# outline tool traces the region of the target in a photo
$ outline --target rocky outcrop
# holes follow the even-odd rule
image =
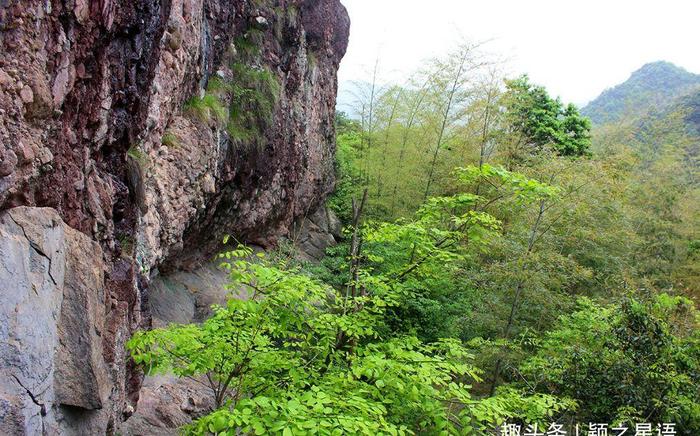
[[[108,310],[105,306],[104,265],[101,247],[85,235],[65,225],[53,209],[18,207],[0,216],[0,296],[0,427],[0,434],[92,434],[103,430],[113,412],[110,408],[125,401],[116,397],[126,390],[117,388],[117,384],[124,381],[124,366],[109,366],[103,355],[105,321]]]
[[[202,322],[212,314],[211,306],[217,304],[224,304],[227,298],[234,297],[239,298],[243,296],[227,291],[226,286],[229,282],[229,274],[218,267],[218,262],[214,261],[207,263],[192,271],[178,271],[155,278],[150,285],[149,289],[151,313],[154,327],[163,327],[170,323],[181,323]]]
[[[41,231],[86,236],[82,244],[56,247],[68,267],[63,276],[79,283],[66,289],[52,282],[48,267],[43,297],[29,296],[15,302],[26,310],[41,305],[47,325],[36,331],[43,339],[17,343],[16,356],[24,346],[33,365],[47,369],[34,381],[65,380],[49,389],[26,378],[10,386],[2,406],[3,423],[18,422],[29,434],[43,425],[92,434],[112,431],[134,410],[142,376],[130,363],[123,344],[135,329],[149,327],[148,283],[159,273],[190,269],[209,259],[224,234],[267,247],[289,233],[291,224],[315,209],[332,187],[333,125],[337,68],[346,48],[349,21],[339,0],[55,0],[0,1],[0,196],[0,211],[14,211],[22,205],[37,208],[30,221],[45,213],[57,224]],[[14,241],[17,258],[2,257],[2,265],[40,265],[46,258],[30,244],[23,248]],[[14,278],[15,270],[7,269],[11,279],[1,297],[25,291]],[[2,335],[17,335],[21,325],[3,324]],[[101,275],[81,283],[90,273],[82,268],[101,271]],[[82,366],[76,359],[100,362],[99,366]],[[58,340],[68,332],[77,339],[75,343]],[[86,265],[68,261],[72,258],[89,259]],[[42,420],[31,410],[47,410]]]
[[[190,424],[193,420],[209,413],[214,409],[214,405],[212,391],[204,385],[205,380],[201,381],[167,375],[147,376],[143,383],[136,413],[123,424],[122,433],[127,436],[175,436],[179,434],[178,429],[185,425]]]
[[[335,246],[341,237],[342,223],[332,210],[326,207],[318,207],[313,213],[294,224],[291,234],[292,240],[297,249],[296,251],[299,258],[304,261],[319,262],[325,255],[325,250],[330,247]]]
[[[144,154],[138,178],[142,218],[139,236],[140,255],[144,265],[186,266],[202,252],[210,253],[224,233],[233,233],[240,238],[265,246],[274,244],[276,236],[287,234],[294,219],[306,213],[322,200],[332,187],[333,121],[336,86],[335,72],[346,45],[347,16],[336,1],[287,2],[282,12],[270,6],[250,7],[267,2],[242,2],[236,6],[241,9],[227,18],[222,4],[205,27],[185,12],[188,8],[174,4],[161,50],[165,53],[156,68],[154,81],[166,91],[154,94],[148,109],[148,122],[153,124],[138,149]],[[173,114],[167,106],[180,107],[183,102],[173,90],[187,88],[192,70],[201,70],[204,77],[212,77],[206,91],[198,91],[207,98],[216,96],[225,107],[255,112],[254,126],[219,126],[193,119],[192,111]],[[264,102],[241,102],[242,98],[211,93],[211,80],[240,92],[259,93]],[[209,44],[213,44],[211,66],[203,63],[198,53]],[[225,133],[233,127],[241,129],[243,138],[233,138]],[[226,37],[229,27],[239,29],[235,38]],[[275,88],[274,96],[266,96],[263,88]],[[183,68],[171,68],[172,58]],[[270,74],[259,81],[251,76]],[[179,43],[170,43],[174,37]]]
[[[0,10],[3,57],[0,61],[1,158],[0,203],[2,209],[19,205],[53,206],[70,226],[90,235],[112,249],[123,249],[124,239],[138,233],[140,267],[147,270],[161,264],[182,265],[213,250],[213,231],[218,237],[229,231],[266,246],[273,243],[276,236],[286,233],[291,222],[314,207],[332,187],[333,119],[336,88],[336,70],[347,45],[348,15],[337,0],[222,0],[205,2],[198,0],[111,2],[99,3],[74,0],[51,2],[12,2]],[[205,94],[212,78],[238,86],[246,70],[267,71],[275,84],[274,101],[267,117],[255,127],[260,138],[232,138],[226,126],[212,126],[183,109],[188,101]],[[243,103],[224,99],[224,105],[235,106]]]

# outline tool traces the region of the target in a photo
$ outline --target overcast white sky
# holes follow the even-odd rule
[[[666,60],[700,74],[700,0],[668,0],[660,1],[636,0],[341,0],[348,10],[352,21],[349,47],[338,74],[342,89],[348,81],[366,80],[377,55],[380,60],[380,75],[388,81],[402,82],[424,59],[447,52],[462,38],[472,41],[493,40],[486,46],[488,51],[508,60],[505,69],[512,74],[528,73],[534,82],[545,85],[551,94],[560,96],[566,101],[583,104],[594,98],[603,90],[625,80],[631,72],[650,61]]]

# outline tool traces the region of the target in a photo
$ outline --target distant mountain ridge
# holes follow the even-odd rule
[[[665,60],[646,64],[636,71],[624,82],[605,91],[581,110],[582,114],[590,118],[593,123],[598,125],[619,121],[623,119],[643,116],[651,109],[659,109],[674,103],[682,96],[690,94],[696,90],[700,90],[700,74],[694,74]]]

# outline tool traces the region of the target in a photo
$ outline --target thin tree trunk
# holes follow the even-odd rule
[[[490,88],[487,94],[487,98],[484,118],[484,122],[482,127],[482,131],[480,147],[479,169],[482,168],[486,158],[486,149],[487,145],[489,128],[490,116],[490,109],[492,102],[492,91]]]
[[[395,212],[395,205],[398,195],[398,187],[399,175],[402,168],[404,158],[410,132],[415,122],[416,116],[425,96],[425,93],[427,82],[423,87],[416,103],[413,107],[410,114],[408,123],[402,136],[402,143],[395,174],[395,180],[390,211],[391,215],[393,216]]]
[[[370,92],[370,97],[368,113],[367,136],[367,142],[366,140],[367,147],[364,164],[365,164],[365,185],[369,185],[369,164],[372,145],[372,136],[374,132],[374,117],[376,85],[379,61],[378,57],[375,62],[372,78],[372,82]]]
[[[532,252],[537,238],[537,233],[543,216],[545,211],[545,200],[541,200],[537,217],[531,230],[526,251],[521,259],[521,267],[519,272],[520,276],[516,285],[515,292],[503,337],[506,340],[510,339],[510,335],[520,297],[524,286],[524,280],[522,277],[524,267],[522,266]],[[500,357],[495,364],[493,376],[491,382],[490,393],[491,397],[494,393],[497,385],[502,360]]]
[[[350,267],[351,283],[349,283],[346,295],[354,297],[357,296],[357,281],[359,277],[360,257],[361,252],[362,240],[360,229],[361,218],[368,194],[368,189],[365,188],[359,206],[353,198],[352,202],[353,216],[352,224],[353,234],[352,232],[350,247]]]
[[[352,233],[349,252],[350,260],[350,281],[346,288],[345,301],[343,307],[343,314],[347,313],[349,298],[358,296],[358,288],[357,284],[359,277],[362,240],[360,229],[361,219],[368,193],[368,189],[366,187],[363,192],[359,205],[353,197],[352,202],[352,211],[353,215],[352,220]],[[341,330],[336,333],[335,350],[341,350],[347,343],[345,336]],[[326,358],[326,368],[328,367],[331,358],[330,353]]]
[[[386,166],[386,159],[388,148],[390,129],[393,123],[395,116],[396,111],[398,104],[404,90],[399,89],[393,103],[392,107],[385,131],[384,140],[381,163],[381,167],[378,176],[377,198],[380,198],[381,196],[383,186],[382,183],[382,176],[384,169]]]
[[[460,65],[454,79],[448,98],[442,120],[430,167],[425,191],[423,197],[423,201],[427,200],[433,180],[435,167],[440,149],[448,123],[450,114],[455,96],[459,87],[459,83],[469,51],[465,50],[461,60]]]
[[[482,171],[486,158],[486,150],[488,137],[491,101],[492,99],[492,91],[490,88],[487,94],[487,98],[483,124],[482,129],[481,141],[480,145],[479,168],[480,172]],[[475,194],[478,196],[480,193],[481,183],[480,179],[476,187]]]
[[[361,112],[361,125],[360,123],[361,130],[360,143],[358,153],[359,165],[358,165],[360,176],[360,180],[364,180],[364,171],[363,166],[365,159],[365,138],[364,133],[366,130],[366,106],[363,102]]]

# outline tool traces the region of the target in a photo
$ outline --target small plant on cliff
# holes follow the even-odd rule
[[[128,259],[133,255],[134,251],[134,238],[128,235],[121,235],[118,239],[120,252],[121,256]]]
[[[250,144],[262,146],[264,138],[263,133],[271,121],[280,92],[280,85],[278,76],[262,63],[260,57],[263,40],[263,31],[251,25],[243,34],[235,38],[232,48],[227,52],[226,57],[230,63],[230,77],[216,76],[210,78],[204,96],[191,98],[185,105],[185,110],[207,125],[225,129],[234,144]]]
[[[132,159],[142,167],[147,166],[149,162],[148,156],[135,145],[130,147],[127,151],[127,156]]]
[[[172,132],[168,131],[166,131],[162,138],[161,143],[167,147],[172,148],[176,148],[180,147],[180,140],[177,135]]]
[[[236,79],[228,85],[231,99],[230,117],[227,129],[231,137],[243,141],[260,141],[264,127],[270,124],[280,90],[280,86],[275,75],[268,68],[254,68],[239,62],[232,65],[233,74]]]
[[[229,113],[220,100],[214,93],[207,92],[201,97],[192,97],[185,105],[185,110],[190,113],[202,122],[208,125],[216,124],[219,125],[225,125]]]
[[[249,59],[260,54],[260,47],[262,40],[262,32],[257,29],[250,29],[243,35],[239,36],[234,39],[234,46],[239,56]]]

